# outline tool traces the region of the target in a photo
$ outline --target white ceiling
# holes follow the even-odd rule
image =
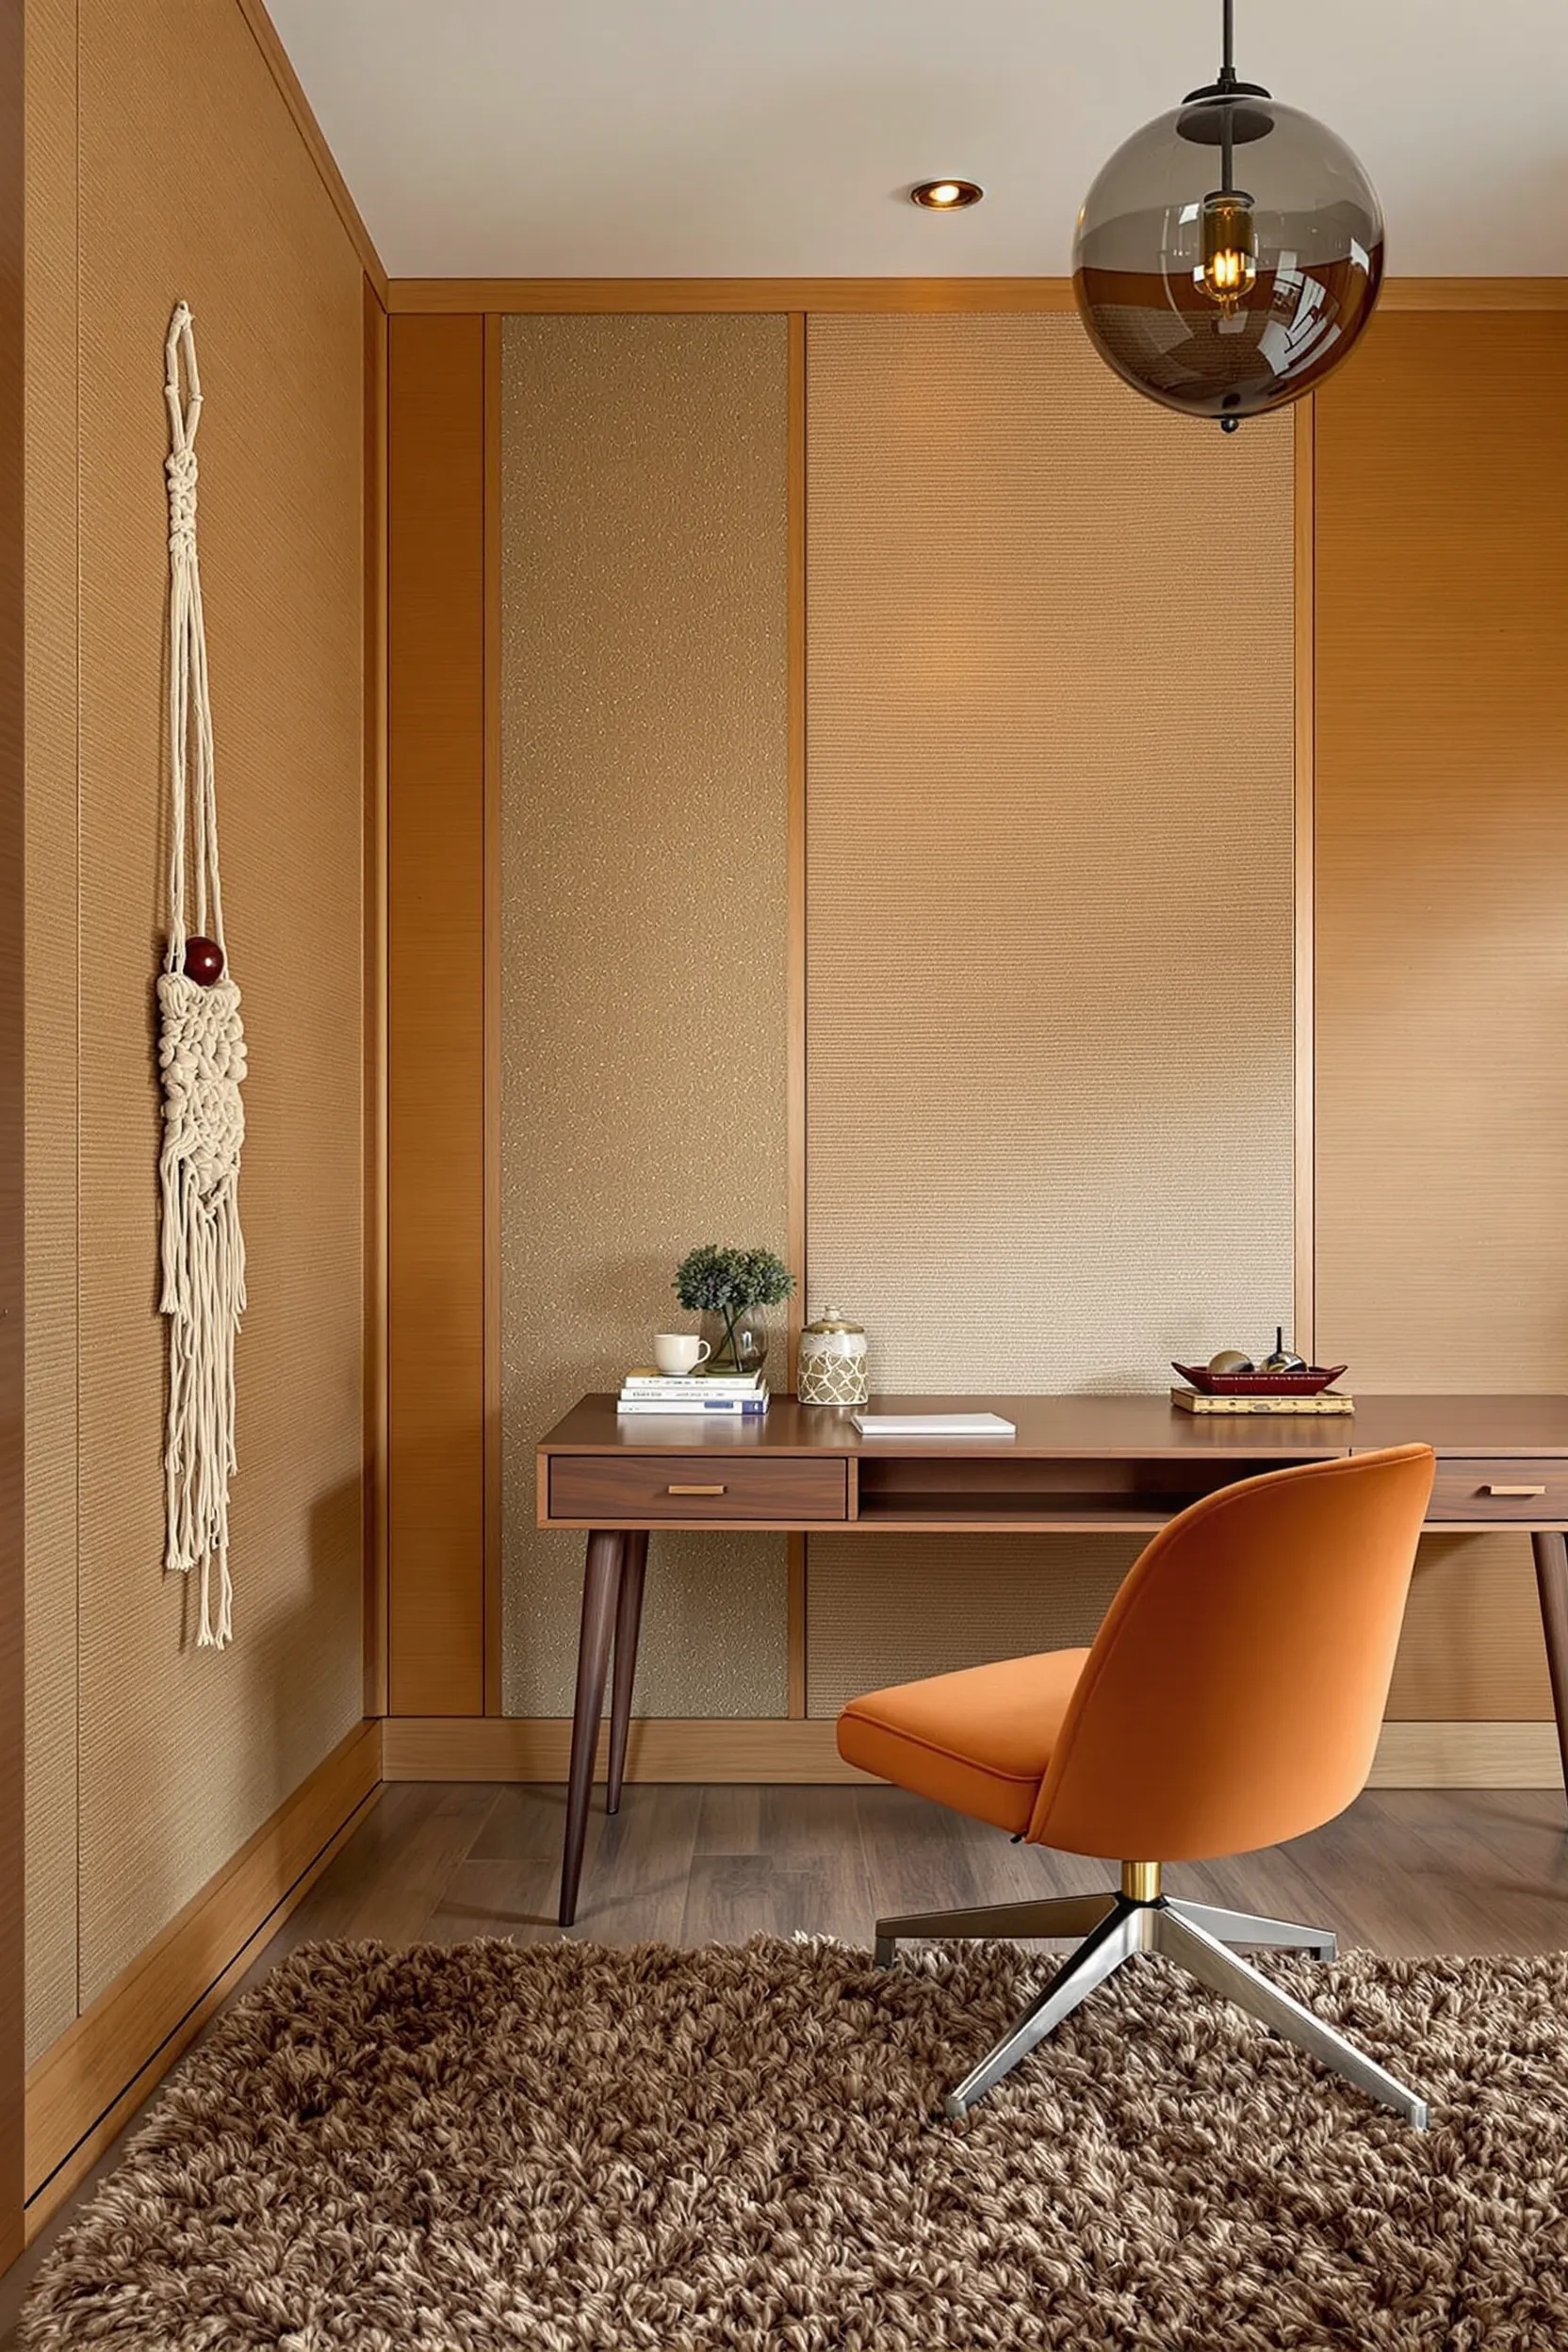
[[[393,275],[668,275],[1065,274],[1076,205],[1101,162],[1133,128],[1210,77],[1217,60],[1217,0],[270,0],[271,14],[386,266]],[[1568,0],[1237,0],[1239,71],[1332,124],[1361,155],[1384,201],[1390,268],[1400,274],[1568,274]],[[909,182],[950,172],[982,181],[986,203],[961,216],[923,215],[903,199]]]

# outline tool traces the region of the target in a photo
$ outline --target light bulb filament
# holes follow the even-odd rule
[[[1255,218],[1251,197],[1241,191],[1220,190],[1205,196],[1200,214],[1201,261],[1192,270],[1195,287],[1227,314],[1233,313],[1254,286],[1257,274]]]

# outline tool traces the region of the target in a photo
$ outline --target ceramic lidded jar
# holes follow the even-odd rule
[[[802,1404],[843,1406],[865,1404],[869,1397],[867,1340],[864,1328],[830,1308],[803,1329],[798,1348],[796,1395]]]

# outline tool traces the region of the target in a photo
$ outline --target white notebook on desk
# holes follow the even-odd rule
[[[1016,1426],[999,1415],[988,1412],[917,1413],[875,1413],[870,1411],[852,1414],[853,1425],[859,1433],[868,1437],[961,1437],[996,1438],[1016,1436]]]

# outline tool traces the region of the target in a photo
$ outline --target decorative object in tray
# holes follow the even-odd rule
[[[1354,1411],[1354,1398],[1332,1390],[1332,1383],[1346,1372],[1347,1365],[1325,1367],[1309,1365],[1283,1343],[1282,1327],[1279,1327],[1273,1350],[1256,1365],[1237,1349],[1221,1349],[1203,1367],[1173,1361],[1173,1367],[1190,1385],[1170,1390],[1172,1403],[1192,1413],[1347,1413]]]

